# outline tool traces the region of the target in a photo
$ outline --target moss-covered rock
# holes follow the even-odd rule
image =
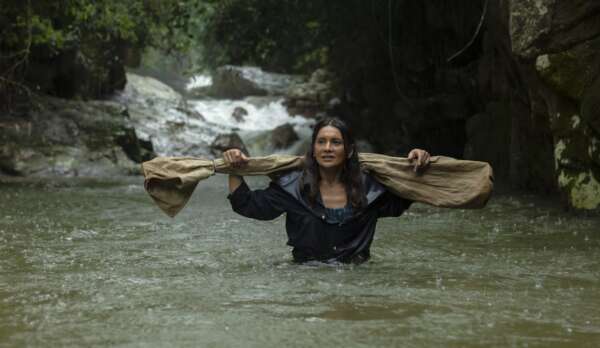
[[[594,1],[536,0],[513,0],[509,2],[509,28],[513,52],[520,57],[528,59],[534,59],[538,56],[544,54],[565,51],[578,44],[597,38],[600,31],[600,22],[597,17],[600,12],[600,2]]]
[[[576,209],[583,210],[596,210],[600,208],[600,179],[596,177],[591,170],[585,171],[576,171],[563,169],[559,172],[558,183],[562,190],[566,193],[570,206]]]
[[[553,54],[544,54],[537,57],[536,62],[536,68],[543,80],[557,92],[563,96],[576,100],[581,100],[585,94],[586,90],[594,81],[600,71],[600,51],[593,42],[586,42],[571,49],[561,52]]]
[[[526,57],[535,56],[539,51],[538,42],[546,35],[550,32],[555,0],[522,0],[520,1],[510,1],[510,12],[509,27],[513,51],[518,55]]]
[[[598,147],[600,140],[591,127],[576,114],[565,114],[553,116],[555,124],[553,128],[558,129],[554,152],[558,186],[570,207],[579,210],[593,210],[600,209],[600,151]],[[567,129],[560,129],[557,124],[561,125]]]
[[[550,43],[568,32],[568,27],[558,31],[556,26],[546,33],[546,39],[537,42],[534,51],[542,53],[535,60],[534,66],[540,82],[536,93],[541,94],[547,108],[547,114],[554,141],[554,158],[557,177],[557,185],[570,208],[584,210],[593,210],[600,209],[600,160],[598,146],[600,138],[600,111],[598,110],[600,94],[600,42],[597,38],[586,40],[576,40],[572,37],[565,41],[578,41],[560,51],[555,44]],[[556,20],[555,16],[564,16],[555,11],[552,21]],[[571,16],[576,14],[575,8],[571,8]]]

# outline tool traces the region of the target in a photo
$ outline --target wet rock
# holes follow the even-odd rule
[[[215,157],[220,157],[224,151],[234,148],[240,149],[243,153],[249,156],[248,150],[240,137],[237,133],[230,133],[228,134],[221,134],[217,136],[210,146],[211,152]]]
[[[324,69],[316,69],[311,75],[309,79],[309,83],[316,84],[329,84],[331,80],[331,77],[328,71]]]
[[[206,121],[202,115],[189,107],[183,97],[169,86],[153,78],[140,76],[128,72],[128,83],[123,92],[118,95],[116,100],[126,106],[138,138],[146,143],[150,143],[153,150],[157,155],[166,156],[196,156],[201,157],[210,155],[210,140],[216,136],[215,132],[206,126]]]
[[[600,161],[600,151],[596,150],[600,139],[598,115],[598,93],[600,89],[600,41],[596,38],[600,33],[600,3],[582,1],[564,2],[553,0],[535,1],[516,1],[511,7],[511,36],[513,44],[513,51],[519,56],[530,60],[536,76],[526,76],[533,111],[541,109],[546,115],[553,141],[554,168],[557,179],[556,184],[567,204],[571,209],[591,210],[600,209],[600,171],[597,166]]]
[[[177,107],[174,109],[186,115],[187,115],[187,117],[198,120],[205,121],[205,118],[201,113],[194,110],[189,109],[185,107]]]
[[[257,67],[245,67],[229,65],[217,68],[213,76],[213,83],[208,92],[208,95],[218,98],[240,99],[249,96],[281,95],[285,94],[291,84],[301,81],[301,77],[267,72]]]
[[[324,111],[328,109],[334,96],[328,72],[322,69],[317,69],[311,76],[308,82],[293,85],[288,91],[285,96],[285,104],[289,113],[295,115],[302,115],[306,117],[315,117],[317,113]]]
[[[141,139],[137,139],[139,140],[140,150],[140,157],[142,161],[146,161],[150,160],[156,156],[153,146],[153,145],[151,141],[146,141]]]
[[[586,42],[582,44],[561,52],[541,55],[536,58],[536,69],[543,81],[555,91],[564,96],[577,100],[581,100],[585,92],[592,84],[595,78],[600,76],[600,50],[593,46],[600,44],[600,40],[597,44]]]
[[[235,119],[236,122],[240,123],[245,121],[244,117],[248,115],[248,111],[242,107],[237,106],[239,107],[235,107],[233,111],[231,116]]]
[[[600,210],[600,172],[597,168],[600,161],[600,152],[597,147],[600,142],[600,134],[594,130],[593,123],[581,116],[581,100],[567,98],[558,90],[551,87],[543,86],[538,90],[547,107],[547,112],[554,141],[554,165],[557,178],[557,185],[569,208],[580,210]],[[584,91],[583,96],[588,93]]]
[[[508,170],[511,186],[553,193],[559,191],[569,208],[587,210],[600,209],[600,202],[591,198],[598,190],[600,172],[597,168],[598,156],[595,145],[599,139],[595,124],[597,92],[592,92],[600,74],[599,42],[597,38],[600,33],[600,3],[591,1],[519,0],[503,4],[488,2],[497,10],[489,11],[488,26],[483,39],[484,55],[480,61],[477,84],[486,106],[467,122],[467,142],[465,148],[465,157],[473,159],[481,159],[492,162],[496,175]],[[507,13],[509,17],[504,17],[498,13]]]
[[[32,176],[60,175],[73,176],[102,176],[140,174],[139,162],[143,159],[142,150],[125,108],[118,103],[106,101],[93,101],[89,102],[71,101],[46,97],[38,97],[35,101],[36,108],[30,110],[29,114],[22,118],[4,120],[0,129],[0,170],[11,175]]]
[[[589,41],[596,37],[600,31],[600,2],[580,0],[570,1],[548,0],[522,0],[510,2],[509,15],[509,28],[513,52],[518,56],[529,59],[534,59],[538,56],[544,54],[564,51],[582,42]]]
[[[123,92],[123,95],[132,100],[137,100],[148,105],[154,105],[158,103],[168,104],[179,107],[183,104],[183,97],[171,87],[154,78],[145,76],[138,75],[131,73],[127,73],[127,83]]]
[[[290,147],[293,143],[299,140],[298,136],[294,130],[293,126],[289,124],[285,124],[274,128],[271,134],[271,142],[274,149],[282,149]]]

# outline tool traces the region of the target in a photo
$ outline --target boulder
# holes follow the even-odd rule
[[[511,55],[503,59],[491,55],[481,66],[494,74],[485,79],[480,79],[480,85],[494,85],[497,98],[509,107],[511,128],[509,140],[510,152],[510,180],[528,188],[536,187],[536,183],[553,181],[554,190],[558,189],[570,209],[600,210],[600,171],[597,166],[600,161],[597,145],[600,140],[597,99],[599,89],[600,65],[599,42],[597,38],[600,33],[600,3],[596,1],[520,0],[508,2],[508,35],[510,43],[507,50],[494,50],[498,52],[509,51]],[[493,38],[483,43],[489,44],[500,41]],[[548,184],[538,185],[548,191]],[[499,75],[498,66],[506,72]],[[492,65],[497,68],[489,69]]]
[[[590,41],[597,36],[600,31],[600,2],[596,1],[576,0],[571,1],[549,0],[522,0],[518,1],[510,1],[509,16],[509,28],[513,52],[522,58],[533,59],[542,54],[561,52],[583,42]]]
[[[206,120],[200,113],[191,108],[182,96],[169,86],[151,77],[137,75],[132,73],[127,73],[128,82],[123,92],[117,96],[116,100],[127,107],[131,121],[135,129],[137,137],[145,143],[150,144],[155,154],[163,156],[196,156],[201,157],[210,155],[210,139],[214,139],[216,134],[210,127],[206,127]]]
[[[245,67],[229,65],[217,68],[213,75],[212,85],[206,93],[211,96],[217,98],[240,99],[249,96],[282,95],[286,93],[291,84],[300,82],[303,78],[296,76],[266,72],[257,67]]]
[[[275,128],[271,133],[271,142],[274,149],[282,149],[290,147],[293,143],[299,140],[299,138],[292,125],[286,123],[282,125]]]
[[[166,104],[176,106],[181,106],[183,103],[183,97],[171,87],[164,83],[152,77],[138,75],[131,73],[127,73],[127,83],[125,86],[122,96],[129,100],[135,101],[149,105],[154,105],[158,103]]]
[[[132,126],[126,109],[118,103],[106,101],[94,101],[90,102],[70,101],[47,97],[38,97],[34,103],[36,107],[31,109],[27,117],[16,119],[4,119],[0,127],[0,171],[13,175],[28,176],[45,176],[50,175],[73,176],[103,176],[140,174],[139,162],[153,155],[141,146]]]
[[[238,107],[235,107],[231,115],[234,120],[239,123],[245,121],[244,117],[248,115],[248,111],[242,107],[236,106]]]
[[[186,115],[187,115],[187,117],[198,120],[204,121],[206,120],[204,116],[199,112],[195,110],[190,109],[186,107],[176,107],[175,110],[176,110]]]
[[[561,92],[551,87],[539,89],[546,104],[549,117],[551,131],[554,139],[554,158],[557,181],[557,185],[569,208],[580,210],[600,210],[600,171],[598,167],[600,160],[600,151],[597,150],[600,143],[600,134],[594,130],[594,123],[583,117],[580,112],[581,101],[563,96]],[[585,90],[582,95],[588,95]]]
[[[600,39],[597,43],[587,42],[582,43],[567,50],[556,53],[543,54],[537,57],[535,66],[538,73],[544,82],[554,90],[563,96],[576,100],[581,100],[585,92],[592,84],[596,77],[600,76],[600,50],[594,46],[600,45]]]
[[[302,115],[306,117],[316,117],[317,114],[331,108],[332,104],[337,105],[338,101],[332,101],[335,99],[330,80],[331,78],[328,72],[322,69],[317,69],[311,76],[308,82],[296,84],[290,87],[286,94],[284,103],[289,113],[293,115]]]
[[[522,135],[526,133],[527,125],[540,119],[540,114],[545,117],[553,144],[552,156],[554,161],[554,168],[545,172],[553,172],[557,187],[569,208],[580,210],[600,210],[600,154],[597,148],[600,138],[598,115],[598,93],[600,89],[600,17],[600,3],[594,1],[523,0],[510,2],[509,15],[509,29],[513,52],[520,62],[523,82],[527,85],[529,103],[531,112],[527,119],[513,120],[513,128],[517,136],[521,135],[513,148],[530,148],[525,153],[535,153],[538,147]],[[541,161],[539,157],[529,156],[529,168]]]
[[[227,134],[219,134],[211,144],[210,146],[212,154],[216,157],[220,157],[224,151],[234,148],[240,149],[243,153],[249,156],[248,150],[240,137],[237,133],[229,133]]]

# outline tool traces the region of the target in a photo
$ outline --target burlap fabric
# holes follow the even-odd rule
[[[362,167],[391,192],[404,198],[438,207],[459,208],[479,208],[484,207],[490,196],[493,188],[493,174],[491,166],[484,162],[460,160],[442,156],[431,156],[429,167],[418,174],[414,172],[412,163],[406,158],[367,153],[360,153],[359,158]],[[303,167],[303,158],[298,156],[280,155],[274,155],[263,157],[252,157],[244,168],[232,168],[222,159],[209,160],[190,157],[159,157],[141,164],[145,178],[144,187],[162,211],[173,218],[186,205],[198,182],[218,173],[245,175],[271,175]]]

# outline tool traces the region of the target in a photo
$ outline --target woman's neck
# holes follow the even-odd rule
[[[337,184],[341,182],[341,176],[342,170],[339,168],[321,168],[323,167],[319,168],[320,180],[322,184],[325,184],[330,186],[333,185]]]

